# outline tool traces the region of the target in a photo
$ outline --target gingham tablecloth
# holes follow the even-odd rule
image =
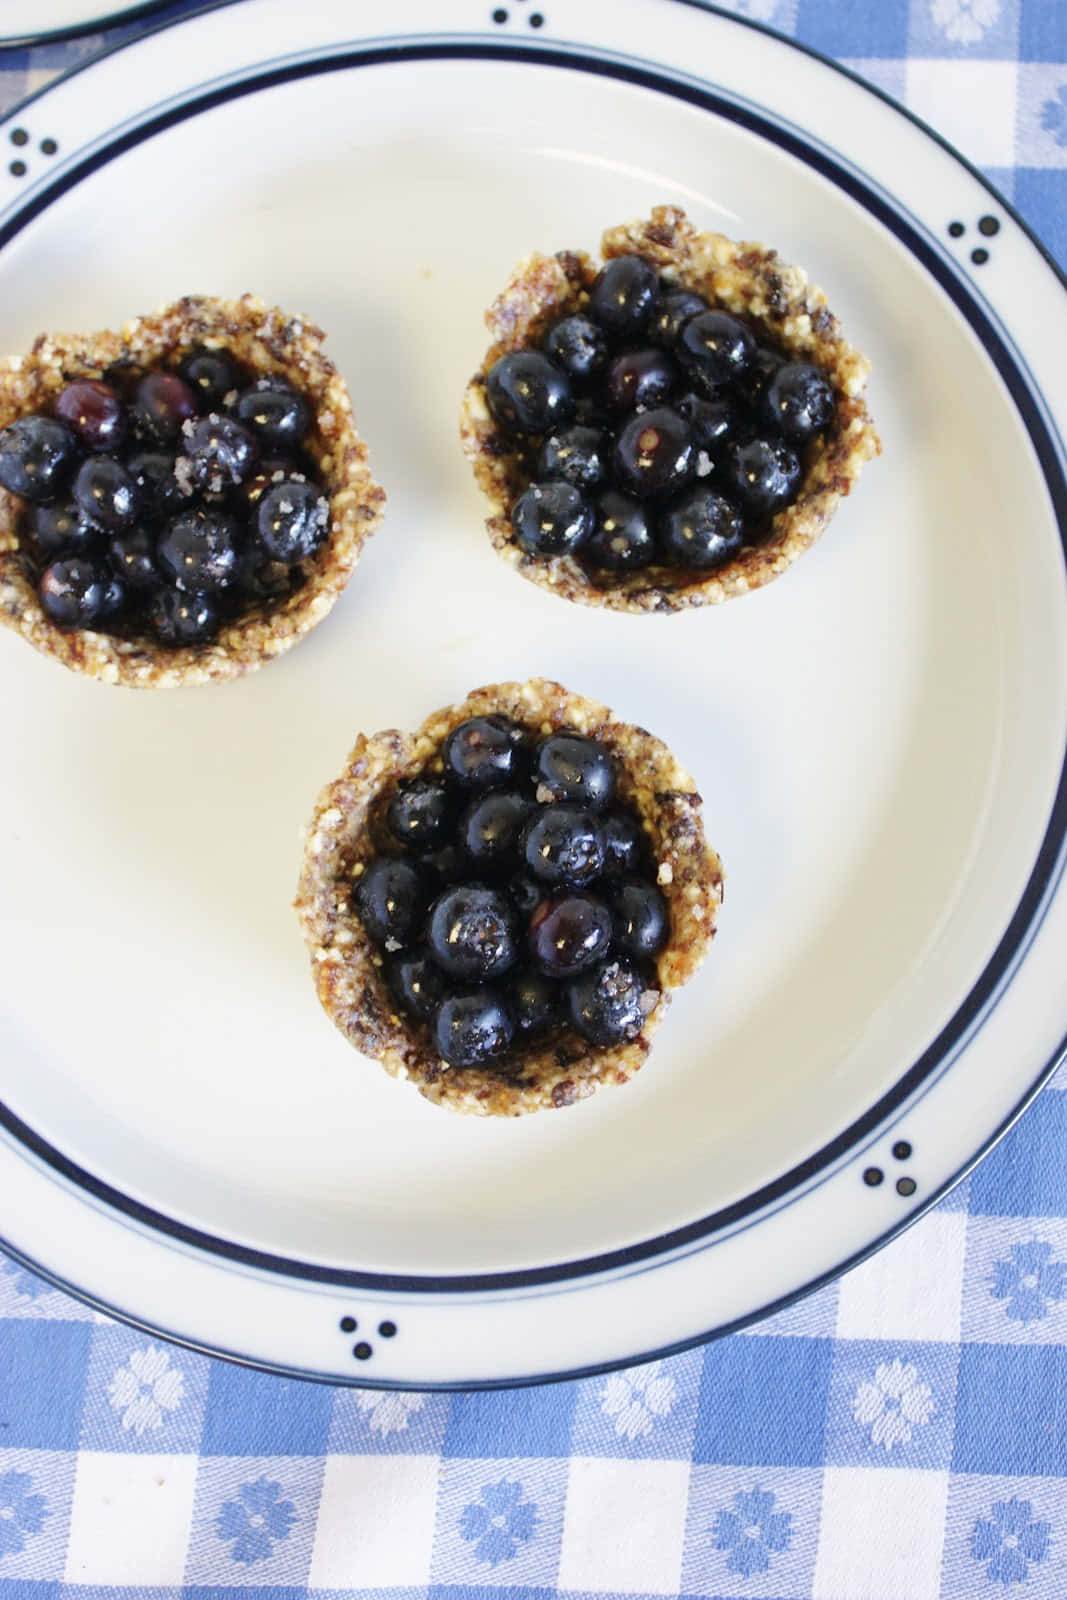
[[[1031,1600],[1067,1598],[1067,1074],[1063,1073],[972,1179],[901,1239],[836,1285],[746,1334],[615,1376],[507,1394],[385,1394],[282,1381],[195,1356],[106,1320],[0,1257],[0,1600],[198,1597],[384,1596],[391,1600],[456,1600],[468,1596],[700,1596],[710,1600],[968,1600],[1012,1592]],[[736,8],[843,60],[927,118],[988,173],[1067,265],[1067,0],[736,0]],[[99,44],[98,38],[0,55],[0,102],[5,107]]]

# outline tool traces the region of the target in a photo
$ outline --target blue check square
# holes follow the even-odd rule
[[[280,1378],[220,1362],[211,1365],[201,1447],[203,1455],[240,1456],[324,1456],[329,1434],[332,1394],[326,1386]]]
[[[1015,1474],[1042,1477],[1067,1476],[1067,1347],[974,1344],[961,1347],[957,1394],[956,1428],[952,1464],[953,1472],[1004,1475]]]
[[[868,1340],[841,1340],[834,1346],[825,1448],[827,1465],[879,1468],[946,1469],[950,1463],[958,1353],[956,1345],[936,1343],[892,1343]]]
[[[1067,1146],[1067,1093],[1052,1090],[1041,1095],[1030,1109],[981,1164],[972,1177],[971,1214],[1034,1216],[1067,1216],[1067,1160],[1063,1157]],[[1019,172],[1016,199],[1025,208],[1024,173]],[[1060,184],[1060,202],[1067,202],[1067,184]],[[1055,177],[1059,174],[1037,175]]]
[[[1050,169],[1040,170],[1024,167],[1016,171],[1014,202],[1024,217],[1038,233],[1043,243],[1061,263],[1067,263],[1067,169]],[[1046,1090],[1024,1121],[1028,1125],[1036,1110],[1049,1100],[1057,1100],[1067,1107],[1067,1090]],[[1058,1214],[1067,1215],[1067,1205],[1061,1197]],[[1067,1180],[1061,1162],[1061,1184],[1067,1189]]]
[[[82,1322],[55,1322],[21,1321],[4,1323],[0,1355],[0,1418],[3,1422],[2,1442],[5,1448],[28,1448],[58,1451],[76,1450],[90,1344],[90,1325]]]
[[[0,1319],[19,1320],[25,1318],[70,1321],[93,1321],[93,1312],[89,1306],[75,1300],[14,1260],[0,1256]]]
[[[908,15],[905,5],[889,5],[883,0],[850,0],[850,4],[830,5],[824,0],[799,0],[796,24],[797,36],[806,44],[834,57],[904,57],[907,53]]]
[[[827,1338],[729,1338],[710,1345],[705,1352],[700,1404],[694,1446],[694,1461],[754,1465],[809,1466],[821,1463],[832,1346]]]
[[[61,1589],[58,1579],[52,1581],[28,1579],[0,1578],[0,1600],[59,1600]]]
[[[557,1457],[570,1455],[572,1424],[578,1393],[577,1384],[549,1385],[512,1391],[504,1404],[500,1395],[492,1392],[454,1394],[442,1452],[447,1456],[470,1458],[503,1458],[514,1454],[516,1440],[523,1440],[526,1454],[535,1457]]]
[[[1062,0],[1023,0],[1018,43],[1020,60],[1027,61],[1063,62],[1067,53],[1064,36],[1065,30]]]

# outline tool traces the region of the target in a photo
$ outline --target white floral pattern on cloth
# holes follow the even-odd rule
[[[122,1427],[142,1436],[148,1429],[161,1429],[166,1414],[174,1412],[180,1404],[184,1394],[184,1379],[181,1371],[171,1366],[168,1352],[150,1345],[132,1353],[126,1364],[115,1371],[108,1389],[108,1397],[113,1408],[122,1413]]]
[[[662,1362],[655,1362],[609,1376],[601,1396],[601,1409],[603,1414],[614,1419],[615,1433],[632,1441],[650,1434],[654,1426],[654,1419],[667,1416],[673,1407],[676,1391],[675,1380],[662,1372]]]
[[[12,1286],[17,1296],[35,1302],[52,1291],[52,1286],[12,1260],[3,1260],[3,1274],[12,1280]]]
[[[890,1452],[896,1445],[909,1443],[915,1429],[928,1423],[937,1408],[931,1389],[919,1376],[915,1366],[896,1358],[891,1362],[878,1364],[873,1379],[860,1383],[853,1398],[852,1411],[856,1422],[869,1431],[872,1442]]]
[[[962,45],[971,45],[980,41],[986,32],[999,19],[1001,0],[931,0],[931,18],[951,42]]]
[[[370,1428],[384,1437],[407,1429],[410,1416],[422,1410],[425,1403],[425,1397],[418,1393],[361,1391],[357,1395],[357,1404],[360,1411],[367,1414]]]

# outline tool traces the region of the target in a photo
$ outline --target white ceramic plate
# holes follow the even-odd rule
[[[391,505],[337,611],[291,657],[233,687],[146,696],[84,682],[0,636],[3,1059],[2,1233],[20,1256],[117,1313],[211,1351],[340,1382],[467,1385],[521,1381],[626,1361],[742,1323],[826,1277],[898,1229],[984,1149],[1050,1070],[1064,1026],[1063,771],[1067,706],[1062,364],[1047,331],[1063,318],[1063,285],[1018,222],[958,158],[878,95],[784,41],[676,0],[554,0],[539,27],[521,2],[501,24],[474,0],[407,0],[389,37],[359,38],[344,0],[240,0],[100,59],[22,108],[12,122],[59,148],[0,181],[0,349],[21,350],[40,329],[108,326],[184,292],[257,292],[325,326]],[[351,1052],[318,1009],[291,906],[301,822],[360,730],[412,725],[478,683],[548,674],[663,735],[697,777],[729,881],[720,937],[705,971],[677,998],[638,1080],[562,1113],[506,1122],[453,1119]],[[602,226],[678,201],[702,224],[772,243],[812,273],[875,368],[870,401],[886,447],[820,545],[778,584],[718,610],[638,619],[572,607],[518,580],[491,552],[456,428],[458,397],[485,344],[481,311],[530,248],[596,247]]]
[[[0,0],[0,46],[31,45],[104,28],[160,8],[166,0],[142,0],[138,3],[124,4],[119,0]]]

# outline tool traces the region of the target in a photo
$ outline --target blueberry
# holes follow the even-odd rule
[[[547,332],[542,342],[542,348],[547,357],[574,382],[583,383],[597,375],[606,364],[608,356],[608,344],[603,330],[588,317],[581,314],[573,314],[558,321]]]
[[[526,872],[519,872],[509,876],[506,887],[513,904],[522,919],[528,919],[544,896],[544,886]]]
[[[770,381],[786,363],[786,357],[770,346],[759,345],[750,364],[734,386],[739,396],[758,416],[761,408],[763,396]]]
[[[604,393],[607,404],[616,413],[643,407],[657,406],[669,398],[678,383],[679,375],[677,365],[660,349],[644,348],[622,353],[613,359],[607,369],[604,381]]]
[[[148,531],[140,526],[117,536],[110,541],[109,558],[112,569],[130,590],[150,589],[160,583],[160,572],[155,557],[155,543]]]
[[[551,886],[587,884],[603,870],[603,845],[599,824],[593,813],[578,804],[543,805],[528,822],[522,832],[521,848],[525,865],[538,880]]]
[[[159,451],[144,451],[132,455],[126,464],[136,489],[139,508],[144,516],[161,519],[175,514],[192,498],[191,470],[183,488],[175,474],[175,458],[168,453]]]
[[[620,955],[636,959],[652,958],[666,945],[669,930],[669,911],[665,898],[655,885],[640,878],[627,878],[613,890],[609,901],[613,922],[613,946]]]
[[[531,802],[514,791],[494,790],[473,802],[460,820],[459,836],[462,847],[475,868],[482,872],[509,868],[517,864],[519,834],[531,808]]]
[[[649,325],[647,335],[651,342],[670,349],[674,346],[685,323],[694,316],[708,310],[707,303],[699,294],[682,289],[665,293]]]
[[[560,899],[542,902],[531,919],[528,939],[531,956],[539,970],[550,978],[571,978],[606,957],[612,936],[612,916],[607,906],[600,900],[589,894],[574,894]]]
[[[790,443],[804,445],[827,427],[834,413],[834,394],[828,379],[818,367],[804,362],[791,362],[781,366],[771,378],[763,394],[762,409],[765,420],[777,428]]]
[[[685,324],[677,344],[677,353],[697,388],[712,397],[727,384],[739,378],[752,361],[756,351],[756,341],[749,329],[735,317],[720,311],[707,311],[693,318]]]
[[[741,503],[744,510],[754,517],[768,517],[795,499],[802,477],[802,466],[795,452],[781,440],[757,437],[728,446],[723,466],[724,485]]]
[[[311,421],[311,410],[304,397],[288,386],[280,383],[266,383],[243,392],[233,406],[233,413],[240,421],[253,429],[264,445],[277,449],[292,449],[301,442],[309,429]]]
[[[604,1047],[634,1039],[640,1032],[645,1019],[643,988],[639,977],[628,962],[610,959],[579,975],[568,984],[566,993],[569,1018],[576,1030],[592,1044]]]
[[[167,524],[159,541],[157,555],[162,571],[178,588],[187,592],[214,592],[231,586],[237,577],[239,529],[231,517],[212,508],[199,507],[179,514]]]
[[[155,590],[151,597],[149,618],[160,642],[173,647],[188,646],[207,642],[215,636],[220,623],[215,599],[207,593],[186,593],[176,589],[164,588]]]
[[[259,456],[259,447],[255,437],[245,425],[231,418],[212,413],[184,431],[182,447],[192,466],[194,482],[202,491],[218,494],[248,478]]]
[[[183,360],[178,371],[196,396],[200,411],[215,409],[223,402],[226,395],[239,386],[240,376],[232,360],[223,351],[200,350],[193,352]]]
[[[634,339],[643,332],[658,304],[660,291],[657,273],[651,263],[639,256],[625,255],[611,260],[602,268],[590,290],[588,306],[589,314],[613,339]]]
[[[76,440],[70,429],[55,419],[36,415],[18,418],[0,432],[0,485],[11,492],[31,501],[42,501],[53,497],[66,477],[76,455]]]
[[[539,800],[565,801],[586,806],[597,812],[604,810],[612,799],[615,787],[615,760],[603,743],[578,734],[558,733],[546,736],[537,746],[534,757],[533,778]]]
[[[120,444],[126,433],[127,418],[119,397],[110,386],[100,380],[82,379],[68,384],[56,398],[55,415],[71,428],[81,443],[88,449],[100,452],[112,450]]]
[[[256,508],[255,524],[261,544],[275,559],[292,564],[309,558],[327,536],[330,516],[329,502],[318,487],[310,483],[290,479],[273,485],[263,493]]]
[[[385,855],[371,862],[357,881],[354,896],[356,909],[370,937],[378,944],[391,951],[399,950],[408,943],[425,908],[425,895],[422,878],[415,865],[402,857]]]
[[[658,543],[663,560],[674,566],[697,571],[711,571],[734,557],[740,551],[744,538],[743,520],[735,503],[712,488],[700,486],[694,489],[662,513],[658,525]]]
[[[99,531],[88,522],[79,507],[69,502],[36,505],[33,509],[31,521],[34,541],[40,552],[48,556],[54,556],[62,552],[69,554],[85,554],[99,536]]]
[[[462,884],[445,890],[433,903],[428,918],[428,942],[433,959],[450,975],[465,980],[481,982],[502,974],[513,966],[516,958],[515,917],[512,906],[502,891],[478,884]]]
[[[575,407],[568,377],[546,357],[537,351],[518,350],[501,357],[490,370],[486,380],[486,391],[489,408],[497,423],[515,433],[527,435],[553,432],[570,422]]]
[[[725,447],[738,431],[739,419],[735,403],[724,397],[707,399],[690,392],[677,402],[677,408],[688,424],[697,452],[704,452],[713,461],[718,461]]]
[[[450,795],[442,782],[423,777],[415,777],[399,784],[388,805],[386,819],[391,832],[400,842],[417,851],[425,851],[440,841],[451,819],[453,809]]]
[[[593,491],[602,486],[607,476],[608,466],[608,455],[604,433],[598,429],[575,425],[545,439],[537,459],[536,474],[540,480],[561,480],[586,493]]]
[[[531,1035],[545,1030],[560,1020],[560,1003],[562,996],[557,986],[540,973],[531,968],[525,968],[513,975],[509,985],[511,1007],[519,1035]]]
[[[445,770],[463,785],[475,789],[506,787],[520,775],[522,760],[521,733],[518,727],[506,717],[496,714],[469,719],[457,726],[446,739],[443,750]]]
[[[434,1039],[441,1056],[453,1067],[468,1068],[495,1059],[506,1051],[514,1035],[514,1019],[504,998],[492,989],[481,989],[471,993],[456,995],[444,1000],[437,1012],[434,1024]]]
[[[245,480],[241,488],[244,497],[249,506],[254,508],[265,493],[272,487],[289,479],[308,479],[300,464],[294,458],[277,456],[261,458],[253,471]]]
[[[240,549],[233,587],[246,597],[257,602],[275,601],[292,592],[294,573],[288,564],[276,560],[253,539]]]
[[[101,618],[105,609],[107,589],[110,575],[96,563],[79,557],[54,562],[43,571],[39,580],[38,591],[42,609],[51,621],[64,628],[92,628]]]
[[[654,538],[644,507],[640,502],[616,490],[608,490],[600,496],[595,505],[596,526],[583,547],[583,557],[598,569],[616,572],[635,570],[648,566],[655,556]]]
[[[141,379],[135,391],[132,410],[138,429],[144,438],[162,443],[176,441],[184,422],[196,416],[197,407],[194,392],[184,380],[173,373],[151,372]]]
[[[688,423],[677,411],[663,407],[636,414],[624,427],[617,438],[613,459],[616,481],[623,490],[639,498],[674,494],[686,486],[695,475],[697,456]]]
[[[107,575],[99,620],[101,626],[109,630],[122,620],[130,601],[130,593],[122,578],[112,573]]]
[[[610,812],[601,819],[602,838],[604,849],[604,873],[615,875],[635,872],[640,865],[645,852],[645,839],[642,829],[634,817],[625,812]]]
[[[403,1010],[419,1020],[428,1020],[445,997],[445,981],[440,971],[434,964],[426,947],[422,946],[400,956],[387,965],[387,982],[393,995]]]
[[[129,527],[139,510],[136,487],[130,474],[115,458],[104,455],[93,455],[83,461],[75,477],[73,487],[74,500],[86,518],[96,525],[111,531],[118,531]]]
[[[528,553],[547,557],[567,554],[577,549],[593,531],[595,519],[592,505],[573,484],[560,481],[533,483],[518,497],[512,509],[512,525],[518,545]]]

